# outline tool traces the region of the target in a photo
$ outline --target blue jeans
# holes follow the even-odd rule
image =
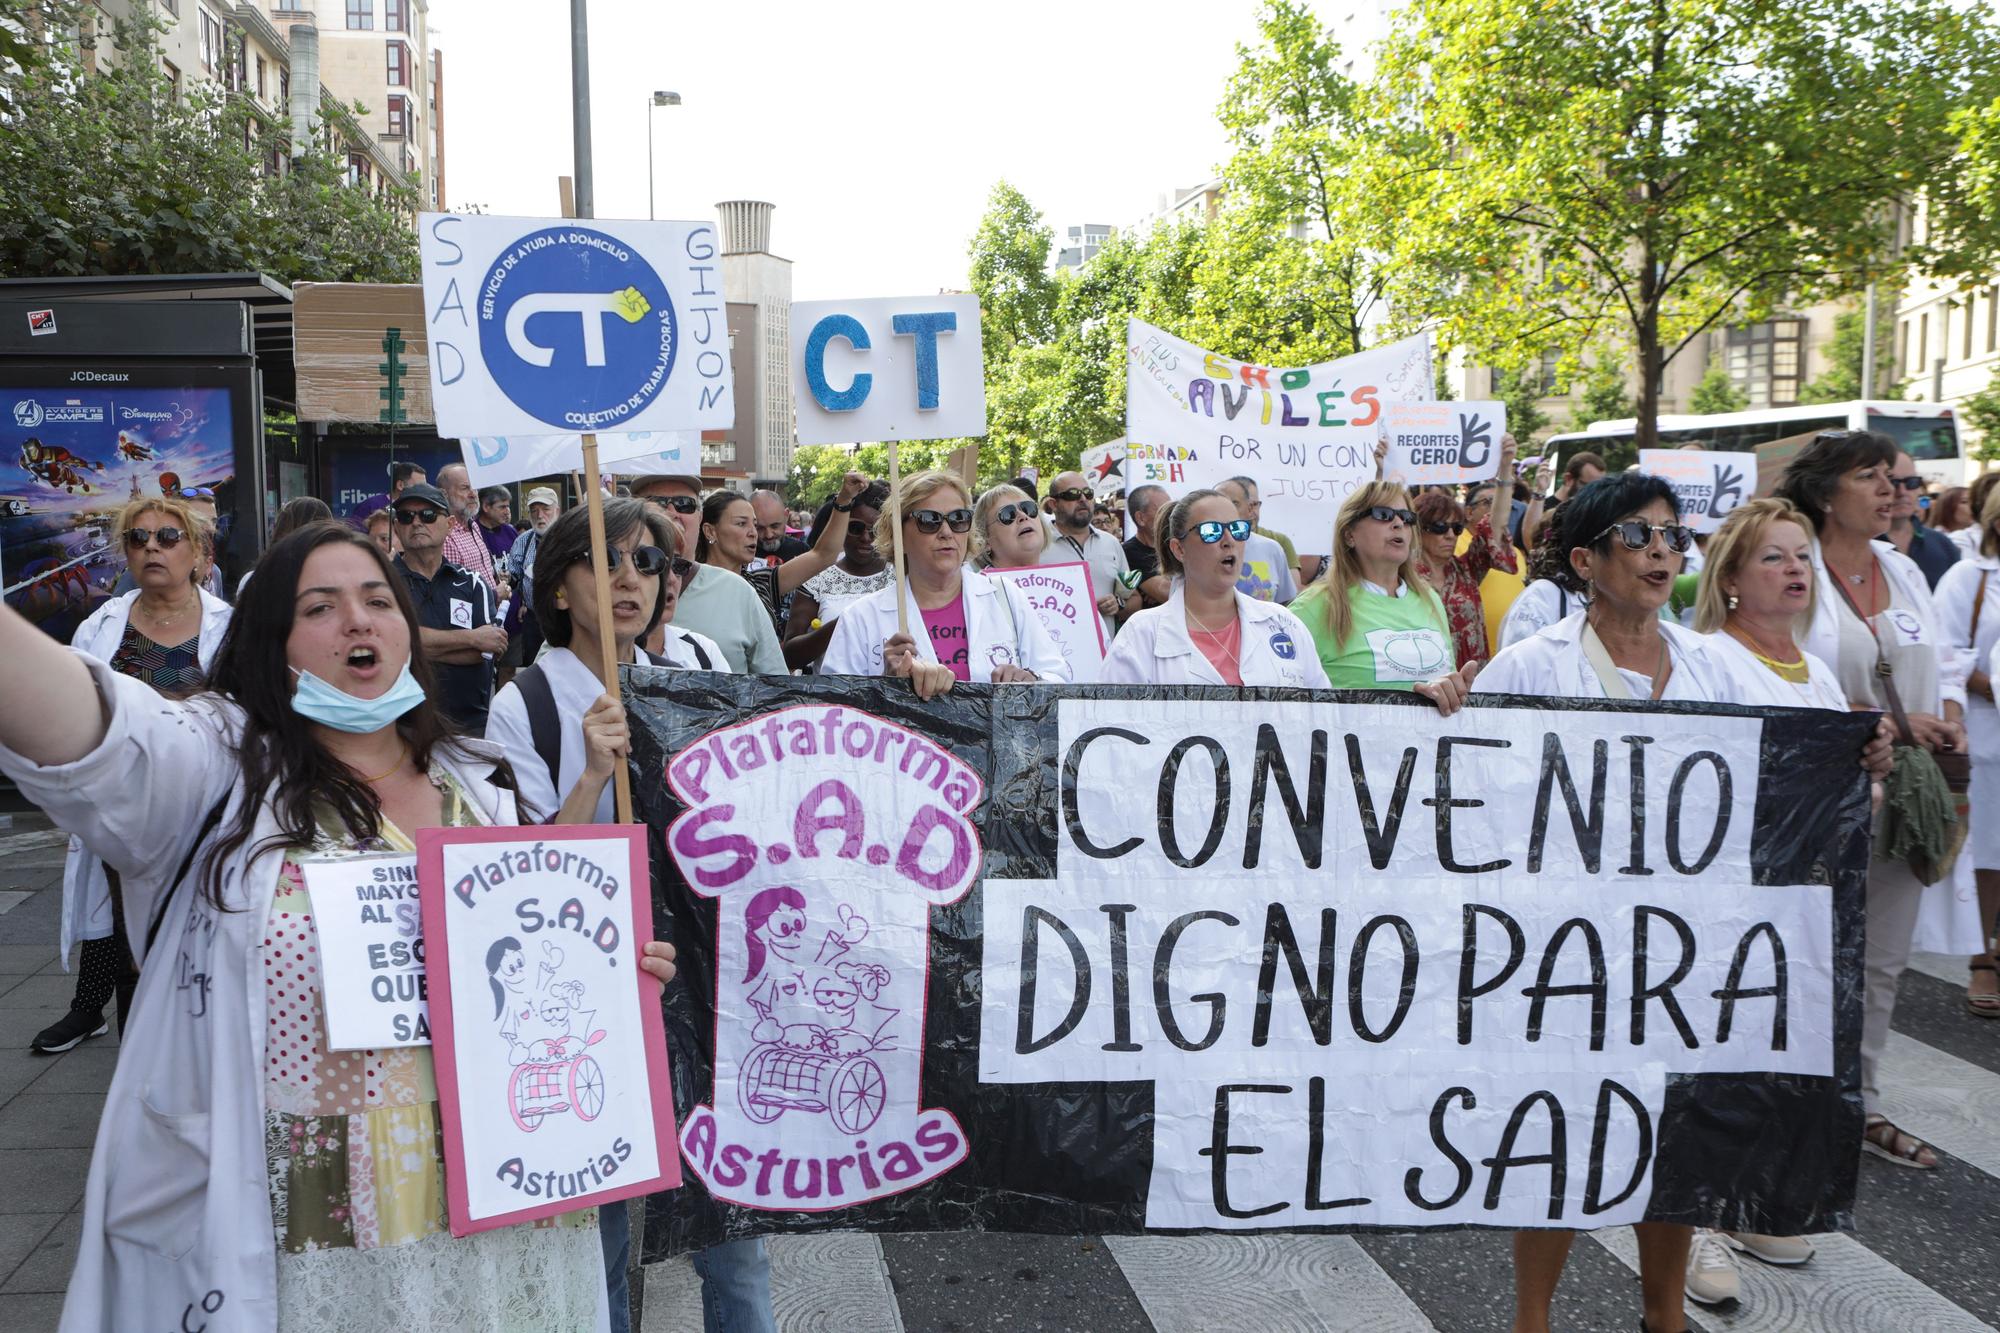
[[[769,1282],[769,1263],[762,1238],[729,1241],[694,1253],[691,1260],[701,1281],[705,1333],[777,1333]]]
[[[630,1254],[630,1221],[627,1200],[620,1200],[599,1205],[600,1235],[608,1297],[610,1333],[630,1333],[630,1303],[628,1273]]]

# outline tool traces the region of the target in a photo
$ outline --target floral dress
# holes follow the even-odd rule
[[[411,839],[385,820],[380,839],[365,843],[327,832],[340,827],[337,816],[321,811],[319,837],[312,849],[291,849],[281,869],[262,946],[266,1014],[264,1066],[267,1173],[278,1260],[279,1326],[285,1330],[392,1330],[396,1333],[429,1333],[433,1330],[586,1330],[596,1327],[604,1280],[595,1208],[561,1215],[550,1224],[518,1225],[455,1239],[448,1232],[442,1143],[431,1047],[343,1051],[328,1050],[316,926],[300,860],[331,855],[414,851]],[[449,827],[480,822],[460,787],[436,765],[430,775],[444,797]]]
[[[1490,657],[1480,584],[1493,567],[1508,573],[1516,573],[1516,557],[1510,541],[1496,538],[1489,518],[1482,518],[1471,531],[1471,540],[1466,550],[1445,562],[1441,570],[1420,562],[1420,570],[1442,596],[1460,668],[1471,662],[1485,663]]]

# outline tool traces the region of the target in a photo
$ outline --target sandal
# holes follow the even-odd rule
[[[1970,962],[1969,971],[1975,977],[1982,973],[1996,977],[1995,989],[1991,991],[1974,991],[1969,981],[1966,997],[1966,1005],[1971,1014],[1984,1018],[2000,1018],[2000,971],[1990,959]]]
[[[1935,1170],[1937,1165],[1935,1150],[1922,1140],[1901,1130],[1885,1116],[1875,1113],[1865,1119],[1863,1150],[1896,1165],[1922,1170]],[[1923,1154],[1930,1154],[1931,1160],[1923,1161]]]

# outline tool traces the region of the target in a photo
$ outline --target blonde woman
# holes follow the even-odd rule
[[[990,488],[980,496],[973,509],[972,549],[974,566],[979,569],[1032,567],[1040,564],[1050,539],[1036,502],[1021,489],[1010,484],[1001,484]]]
[[[205,524],[178,498],[132,500],[120,513],[115,528],[135,589],[104,602],[73,634],[72,647],[168,695],[181,695],[200,688],[230,621],[231,607],[203,589]],[[69,1012],[31,1039],[31,1051],[54,1055],[109,1031],[103,1010],[116,996],[122,1024],[136,976],[126,968],[127,946],[115,922],[109,884],[102,862],[71,836],[66,860],[60,956],[67,961],[71,947],[81,942],[77,965],[78,977]]]
[[[953,474],[932,469],[902,479],[898,493],[910,634],[899,631],[895,583],[852,603],[837,622],[820,673],[909,677],[920,698],[927,700],[950,689],[956,681],[1010,683],[1039,680],[1069,681],[1069,665],[1019,591],[1004,581],[966,568],[966,549],[974,518],[962,482]],[[893,560],[896,505],[878,517],[874,541],[879,552]]]
[[[1359,487],[1337,513],[1332,542],[1332,566],[1326,578],[1297,599],[1291,607],[1307,627],[1332,687],[1396,689],[1418,693],[1434,701],[1442,713],[1451,714],[1460,706],[1476,672],[1476,663],[1457,668],[1449,619],[1440,597],[1417,571],[1416,517],[1401,485],[1379,480]]]
[[[1798,629],[1810,623],[1816,608],[1817,584],[1812,564],[1812,531],[1808,519],[1788,501],[1771,498],[1753,501],[1734,510],[1711,539],[1696,595],[1695,630],[1707,638],[1711,657],[1739,680],[1741,703],[1846,710],[1849,704],[1833,667],[1797,646]]]

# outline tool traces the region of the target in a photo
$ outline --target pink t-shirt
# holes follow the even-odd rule
[[[1241,687],[1240,658],[1242,631],[1240,616],[1232,616],[1226,629],[1214,632],[1190,628],[1189,635],[1194,644],[1228,685]]]
[[[922,610],[921,615],[938,662],[950,669],[957,680],[970,682],[968,643],[963,594],[944,606],[933,610]]]

